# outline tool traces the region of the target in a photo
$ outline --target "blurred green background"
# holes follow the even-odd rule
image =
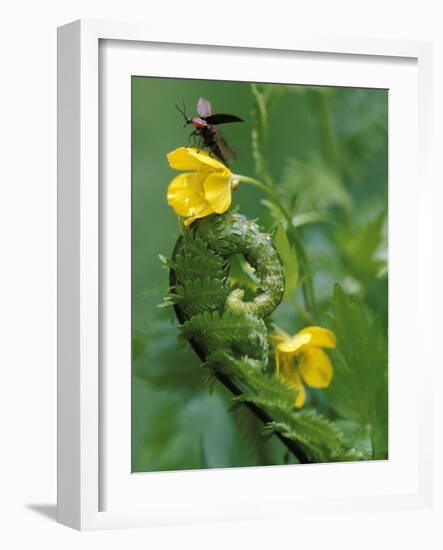
[[[255,100],[249,83],[132,77],[132,209],[132,309],[133,331],[132,467],[134,472],[185,469],[283,464],[289,461],[284,449],[275,437],[265,442],[260,434],[262,425],[243,407],[229,413],[229,394],[218,385],[205,385],[205,374],[189,345],[177,343],[177,326],[172,311],[158,308],[167,291],[168,275],[157,256],[171,254],[178,232],[177,217],[166,201],[167,186],[175,174],[167,165],[166,154],[176,148],[187,145],[190,127],[183,128],[183,119],[174,106],[184,100],[188,116],[194,116],[198,97],[209,98],[215,112],[231,113],[243,118],[245,123],[219,127],[240,158],[231,166],[235,173],[256,176],[250,135],[254,125]],[[266,155],[269,171],[289,201],[294,200],[294,211],[308,251],[320,321],[330,302],[334,283],[339,282],[347,292],[357,296],[371,315],[376,316],[387,335],[387,252],[386,225],[388,190],[387,181],[388,138],[387,133],[388,95],[386,90],[270,85],[261,85],[261,89],[267,100],[268,132]],[[262,204],[263,195],[255,188],[242,184],[233,197],[244,215],[257,218],[266,229],[272,225],[272,214]],[[278,324],[293,334],[305,321],[284,303],[277,313]],[[318,391],[312,393],[311,400],[318,407],[326,407],[327,396]]]

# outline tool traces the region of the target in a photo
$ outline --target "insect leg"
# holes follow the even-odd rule
[[[197,148],[199,151],[204,149],[204,141],[201,135],[198,132],[197,144]]]
[[[192,146],[195,146],[196,141],[197,131],[194,130],[189,136],[188,141],[188,146],[191,146],[191,138],[192,140]]]

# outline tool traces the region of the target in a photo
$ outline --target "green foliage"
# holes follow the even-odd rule
[[[167,260],[167,265],[174,270],[178,281],[193,280],[197,278],[201,280],[207,279],[223,281],[227,275],[227,266],[225,261],[218,255],[213,252],[203,240],[193,235],[190,229],[184,229],[183,239],[185,246],[179,247],[178,251],[173,260]]]
[[[334,368],[334,380],[327,392],[331,405],[342,418],[355,422],[355,437],[361,440],[361,432],[366,433],[371,443],[371,458],[387,458],[388,419],[387,362],[387,347],[386,336],[378,319],[371,319],[357,300],[345,294],[339,285],[335,285],[329,323],[337,338],[337,349],[333,352]]]
[[[280,410],[292,411],[297,393],[296,391],[280,381],[274,373],[270,374],[265,372],[246,357],[236,359],[225,356],[223,364],[230,366],[235,377],[237,377],[241,385],[246,388],[245,392],[233,400],[240,401],[248,401],[262,406],[268,410],[273,407]]]
[[[346,88],[339,94],[335,94],[329,107],[333,115],[334,131],[341,142],[340,152],[342,165],[348,174],[353,177],[360,175],[365,164],[385,148],[387,141],[388,102],[386,94],[379,94],[378,101],[374,99],[374,94],[372,90]]]
[[[190,279],[182,285],[177,285],[174,292],[170,294],[168,300],[173,303],[178,304],[188,318],[193,316],[208,310],[207,309],[221,311],[225,304],[227,298],[230,291],[226,284],[221,283],[218,279],[213,279],[207,277],[203,279],[198,278]]]
[[[249,402],[259,406],[269,414],[273,421],[264,428],[264,435],[271,435],[275,432],[279,432],[286,437],[300,444],[313,462],[347,460],[357,460],[363,457],[362,453],[352,446],[345,443],[344,436],[334,424],[313,410],[307,410],[297,411],[294,406],[297,391],[285,384],[274,374],[267,373],[258,367],[257,363],[245,357],[237,359],[226,353],[212,358],[212,362],[229,368],[230,375],[238,381],[240,387],[244,388],[244,393],[234,398],[234,403]]]
[[[143,382],[162,391],[168,391],[172,394],[189,395],[203,386],[203,373],[199,367],[199,360],[188,346],[178,346],[176,326],[173,322],[171,311],[156,308],[149,325],[143,331],[139,330],[133,334],[132,345],[133,374],[135,379]]]
[[[136,418],[141,421],[138,429],[139,437],[133,441],[133,450],[136,457],[133,466],[134,471],[165,471],[172,470],[264,465],[282,460],[283,450],[279,447],[270,450],[260,436],[258,426],[243,417],[243,430],[239,430],[239,415],[229,412],[229,396],[218,386],[211,395],[203,388],[198,388],[192,393],[185,395],[150,387],[149,385],[136,386],[135,398],[144,404]],[[244,440],[244,432],[248,428],[250,440]],[[245,415],[253,416],[245,410]]]
[[[343,260],[348,270],[358,279],[364,283],[375,277],[380,273],[384,272],[387,258],[379,257],[376,254],[384,244],[384,235],[385,211],[382,211],[367,223],[356,227],[343,226],[336,231],[335,238],[339,249],[343,256]]]
[[[294,216],[291,221],[294,228],[296,228],[315,223],[327,223],[334,224],[334,218],[330,215],[324,212],[314,210],[302,213]]]
[[[240,288],[246,291],[251,291],[251,295],[256,293],[260,282],[255,273],[255,269],[247,262],[243,255],[239,254],[232,255],[229,260],[230,265],[229,272],[229,280],[231,287]]]
[[[156,315],[145,330],[135,332],[133,340],[133,362],[134,368],[133,391],[134,430],[138,437],[133,437],[133,471],[144,471],[266,465],[283,461],[284,447],[276,442],[268,443],[260,436],[261,427],[248,410],[230,412],[230,394],[218,385],[209,387],[204,381],[207,373],[199,366],[199,360],[189,346],[177,345],[176,329],[167,310],[157,310]]]
[[[268,351],[267,332],[263,320],[253,315],[236,311],[225,310],[222,314],[216,311],[209,311],[195,316],[185,322],[181,329],[182,334],[187,340],[194,339],[201,345],[208,355],[217,351],[228,351],[242,355],[249,355],[255,359],[263,361],[267,358]]]
[[[288,159],[285,165],[280,186],[280,191],[285,202],[293,206],[293,212],[304,213],[314,211],[324,211],[334,206],[338,206],[347,209],[351,207],[351,197],[338,173],[334,170],[318,156],[313,156],[305,161],[295,158]]]
[[[291,246],[288,240],[284,227],[280,223],[275,232],[273,241],[285,270],[285,289],[283,297],[285,298],[291,295],[296,288],[298,283],[299,267],[295,247]]]
[[[297,441],[309,456],[313,462],[328,462],[361,460],[364,456],[360,451],[352,446],[348,446],[344,439],[343,435],[333,423],[321,415],[312,410],[304,410],[285,415],[281,414],[277,410],[273,412],[275,418],[284,417],[284,421],[277,420],[267,427],[272,430],[280,431],[284,436]]]
[[[273,465],[277,463],[297,463],[297,459],[289,453],[277,437],[264,437],[263,430],[263,423],[244,406],[230,407],[231,414],[237,428],[239,437],[244,447],[246,455],[249,460],[253,460],[258,464],[269,465]]]

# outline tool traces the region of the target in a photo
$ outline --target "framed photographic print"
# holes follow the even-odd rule
[[[424,269],[432,252],[419,246],[430,234],[425,208],[429,186],[426,154],[430,116],[430,51],[427,43],[298,37],[285,43],[217,42],[191,44],[182,36],[160,36],[142,26],[86,21],[59,28],[59,521],[80,529],[88,529],[271,517],[330,506],[367,510],[428,506],[430,497],[430,439],[422,421],[431,407],[424,391],[430,375],[425,360],[417,377],[418,357],[430,352],[413,344],[427,336],[422,322],[428,290]]]

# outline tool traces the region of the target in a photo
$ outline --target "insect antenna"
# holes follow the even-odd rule
[[[176,103],[175,105],[176,109],[181,113],[184,118],[185,122],[186,121],[184,126],[186,126],[190,121],[186,114],[186,108],[183,96],[182,97],[183,108],[180,108]]]

